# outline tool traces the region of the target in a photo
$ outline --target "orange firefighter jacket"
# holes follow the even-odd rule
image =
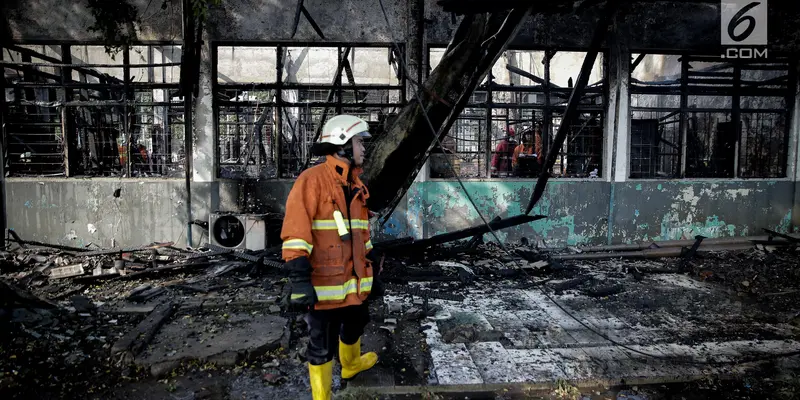
[[[360,169],[353,169],[352,183],[347,182],[349,164],[332,156],[327,156],[326,161],[301,173],[291,190],[287,199],[285,216],[281,234],[283,259],[287,261],[308,255],[312,268],[311,280],[318,299],[314,309],[324,310],[362,304],[372,289],[373,273],[371,262],[365,257],[372,248],[369,229],[369,212],[365,204],[369,196],[365,185],[358,177]],[[350,240],[341,240],[334,217],[335,209],[341,212],[350,235]],[[347,206],[343,186],[349,187],[353,194],[351,202]]]

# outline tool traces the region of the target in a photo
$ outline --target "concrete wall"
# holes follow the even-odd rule
[[[677,180],[668,182],[632,181],[614,184],[612,230],[614,242],[629,242],[657,240],[689,239],[697,235],[712,237],[760,235],[763,227],[784,232],[791,230],[792,207],[795,183],[788,181],[761,180],[757,181],[696,180]]]
[[[86,0],[63,1],[59,0],[4,0],[0,6],[0,16],[5,15],[8,22],[11,37],[15,40],[38,40],[93,41],[98,40],[99,36],[87,28],[93,25],[95,20]],[[130,4],[137,8],[142,23],[136,26],[139,40],[179,40],[182,34],[181,21],[181,0],[166,0],[167,9],[160,8],[164,1],[136,0],[128,0]]]
[[[619,36],[628,38],[631,49],[669,49],[704,50],[720,48],[720,20],[719,3],[702,4],[689,2],[674,1],[670,2],[650,2],[621,4],[616,20],[615,29]],[[595,6],[576,14],[536,14],[537,8],[520,30],[512,45],[527,47],[585,48],[589,45],[599,13]],[[772,1],[769,5],[769,37],[770,49],[789,52],[800,48],[800,10],[795,3]],[[453,22],[451,14],[443,12],[437,5],[437,0],[426,0],[426,32],[429,43],[435,45],[444,45],[448,43],[460,19]]]
[[[145,245],[155,241],[172,241],[181,247],[187,244],[186,196],[185,181],[178,179],[153,179],[149,180],[96,178],[92,179],[38,179],[8,178],[5,183],[8,228],[13,229],[24,239],[78,246],[85,246],[91,243],[101,247]],[[207,221],[212,210],[235,210],[238,193],[238,185],[230,182],[204,182],[191,185],[193,218]],[[200,227],[193,227],[194,246],[208,240]],[[119,198],[113,195],[116,189],[122,189]]]
[[[324,40],[316,34],[307,20],[302,15],[296,34],[291,36],[297,0],[228,0],[211,10],[207,26],[209,40],[282,41],[314,41],[387,43],[393,41],[405,42],[408,30],[407,19],[408,0],[383,0],[392,31],[387,28],[384,16],[377,0],[341,0],[334,3],[324,0],[307,0],[303,3],[325,35]],[[630,47],[634,49],[700,49],[719,48],[720,29],[719,3],[700,4],[676,1],[668,2],[626,4],[620,7],[616,28],[619,35],[630,38]],[[14,40],[97,40],[98,35],[86,29],[94,23],[86,0],[66,2],[56,0],[5,0],[0,6],[0,11],[9,21],[9,33]],[[521,29],[513,44],[528,47],[582,48],[588,46],[598,12],[595,6],[576,14],[537,14],[537,8]],[[162,1],[129,0],[138,10],[142,20],[137,29],[140,40],[179,40],[181,33],[181,1],[167,0],[165,9],[161,9]],[[793,2],[771,1],[769,5],[770,24],[769,31],[771,49],[788,51],[800,49],[800,12]],[[427,42],[433,45],[447,45],[460,19],[442,11],[435,0],[424,0],[425,34]]]
[[[341,0],[334,3],[324,0],[307,0],[303,3],[325,35],[324,40],[316,34],[307,20],[302,16],[296,35],[291,37],[297,0],[232,0],[222,2],[221,6],[211,9],[207,26],[208,40],[281,41],[326,41],[384,43],[404,40],[406,24],[406,0],[384,0],[388,17],[393,29],[393,33],[388,32],[383,14],[376,0]],[[95,22],[86,0],[78,0],[67,2],[56,0],[4,0],[0,6],[0,10],[9,20],[10,35],[16,40],[76,40],[87,41],[96,40],[100,37],[87,29]],[[139,40],[181,40],[181,0],[167,0],[165,9],[160,9],[163,1],[137,0],[127,0],[137,8],[142,21],[136,26]]]

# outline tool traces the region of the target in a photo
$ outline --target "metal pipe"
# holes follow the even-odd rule
[[[123,107],[123,115],[121,119],[123,126],[123,130],[125,137],[125,143],[126,163],[125,167],[128,178],[132,177],[132,166],[131,159],[133,142],[132,138],[133,138],[132,128],[130,124],[128,112],[128,101],[134,100],[133,92],[130,89],[129,84],[131,81],[130,71],[127,66],[130,62],[130,48],[126,44],[123,48],[123,63],[126,67],[123,69],[123,75],[124,93],[123,98],[125,101]]]
[[[5,79],[0,79],[0,229],[2,229],[2,234],[0,234],[0,248],[5,249],[5,232],[7,225],[6,215],[5,182],[5,173],[4,169],[5,161],[5,142],[6,138],[5,131],[6,126],[4,117],[6,110],[6,104]],[[3,60],[3,52],[0,50],[0,60]]]
[[[193,223],[192,210],[191,179],[192,169],[191,157],[192,153],[192,138],[193,134],[192,119],[192,88],[187,74],[183,73],[180,75],[184,78],[181,83],[184,100],[184,136],[185,158],[184,164],[185,172],[185,185],[187,194],[186,199],[187,233],[187,243],[188,247],[193,247],[192,228]],[[186,58],[186,54],[190,54],[192,50],[189,45],[188,40],[190,34],[193,30],[193,25],[191,22],[188,12],[190,8],[187,3],[188,0],[182,0],[183,29],[184,33],[183,41],[184,61]]]
[[[144,64],[132,64],[128,65],[124,64],[81,64],[59,63],[46,63],[24,62],[4,61],[0,61],[0,65],[12,65],[39,67],[53,67],[55,68],[64,67],[102,68],[141,68],[160,67],[158,66],[167,67],[180,66],[182,63],[166,63]]]
[[[18,104],[25,105],[33,105],[39,107],[110,107],[122,106],[126,105],[133,106],[173,106],[178,105],[181,103],[173,102],[137,102],[133,100],[126,101],[122,100],[71,101],[58,101],[50,102],[38,101],[20,100]]]
[[[594,260],[624,258],[653,258],[680,257],[683,253],[682,247],[668,247],[666,248],[648,249],[637,251],[602,253],[574,254],[564,254],[552,256],[552,259],[561,260]],[[752,249],[754,245],[750,243],[741,243],[737,244],[729,244],[709,245],[701,244],[698,250],[699,253],[705,253],[717,251],[736,251]]]
[[[643,243],[607,245],[599,246],[582,247],[578,248],[583,252],[589,253],[594,252],[629,251],[652,249],[654,245],[658,248],[669,248],[690,246],[694,244],[696,240],[668,240],[666,241],[642,242]],[[720,238],[707,238],[702,241],[703,245],[728,245],[750,243],[756,241],[766,241],[770,238],[765,235],[763,236],[724,237]],[[799,239],[800,235],[794,235]]]
[[[70,83],[66,84],[56,83],[26,82],[20,82],[18,83],[13,83],[8,87],[31,88],[57,88],[94,89],[98,90],[103,89],[118,89],[123,84],[115,82],[110,84],[108,83]],[[156,83],[134,82],[129,82],[128,86],[134,89],[175,89],[179,87],[179,84],[169,83]]]

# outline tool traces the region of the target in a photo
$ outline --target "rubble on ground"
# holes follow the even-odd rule
[[[735,244],[734,250],[720,249],[712,240],[690,252],[692,240],[682,243],[675,257],[650,258],[647,252],[631,258],[620,253],[670,247],[669,242],[632,248],[588,247],[549,249],[526,241],[503,248],[476,238],[433,246],[412,252],[402,249],[413,241],[396,241],[381,264],[388,296],[371,304],[372,320],[364,337],[364,350],[380,351],[381,362],[350,385],[374,388],[423,385],[474,385],[531,382],[598,380],[612,386],[616,379],[662,379],[676,374],[691,375],[743,374],[763,366],[769,356],[785,370],[797,367],[797,358],[783,353],[800,350],[798,338],[800,307],[794,300],[800,288],[800,265],[796,243],[782,239]],[[0,251],[2,355],[0,362],[0,392],[28,398],[87,396],[93,398],[137,398],[133,391],[149,392],[148,398],[161,398],[139,383],[152,382],[170,394],[255,398],[308,396],[304,356],[307,334],[303,316],[284,310],[285,281],[278,252],[248,253],[216,248],[180,249],[166,242],[132,249],[76,249],[22,243]],[[196,387],[189,376],[209,383]],[[346,385],[336,380],[337,392]]]

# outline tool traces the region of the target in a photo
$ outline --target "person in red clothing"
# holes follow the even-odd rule
[[[512,168],[512,161],[515,144],[514,140],[515,132],[513,127],[508,127],[508,135],[501,140],[496,147],[491,163],[491,173],[493,177],[501,177],[510,175]]]

